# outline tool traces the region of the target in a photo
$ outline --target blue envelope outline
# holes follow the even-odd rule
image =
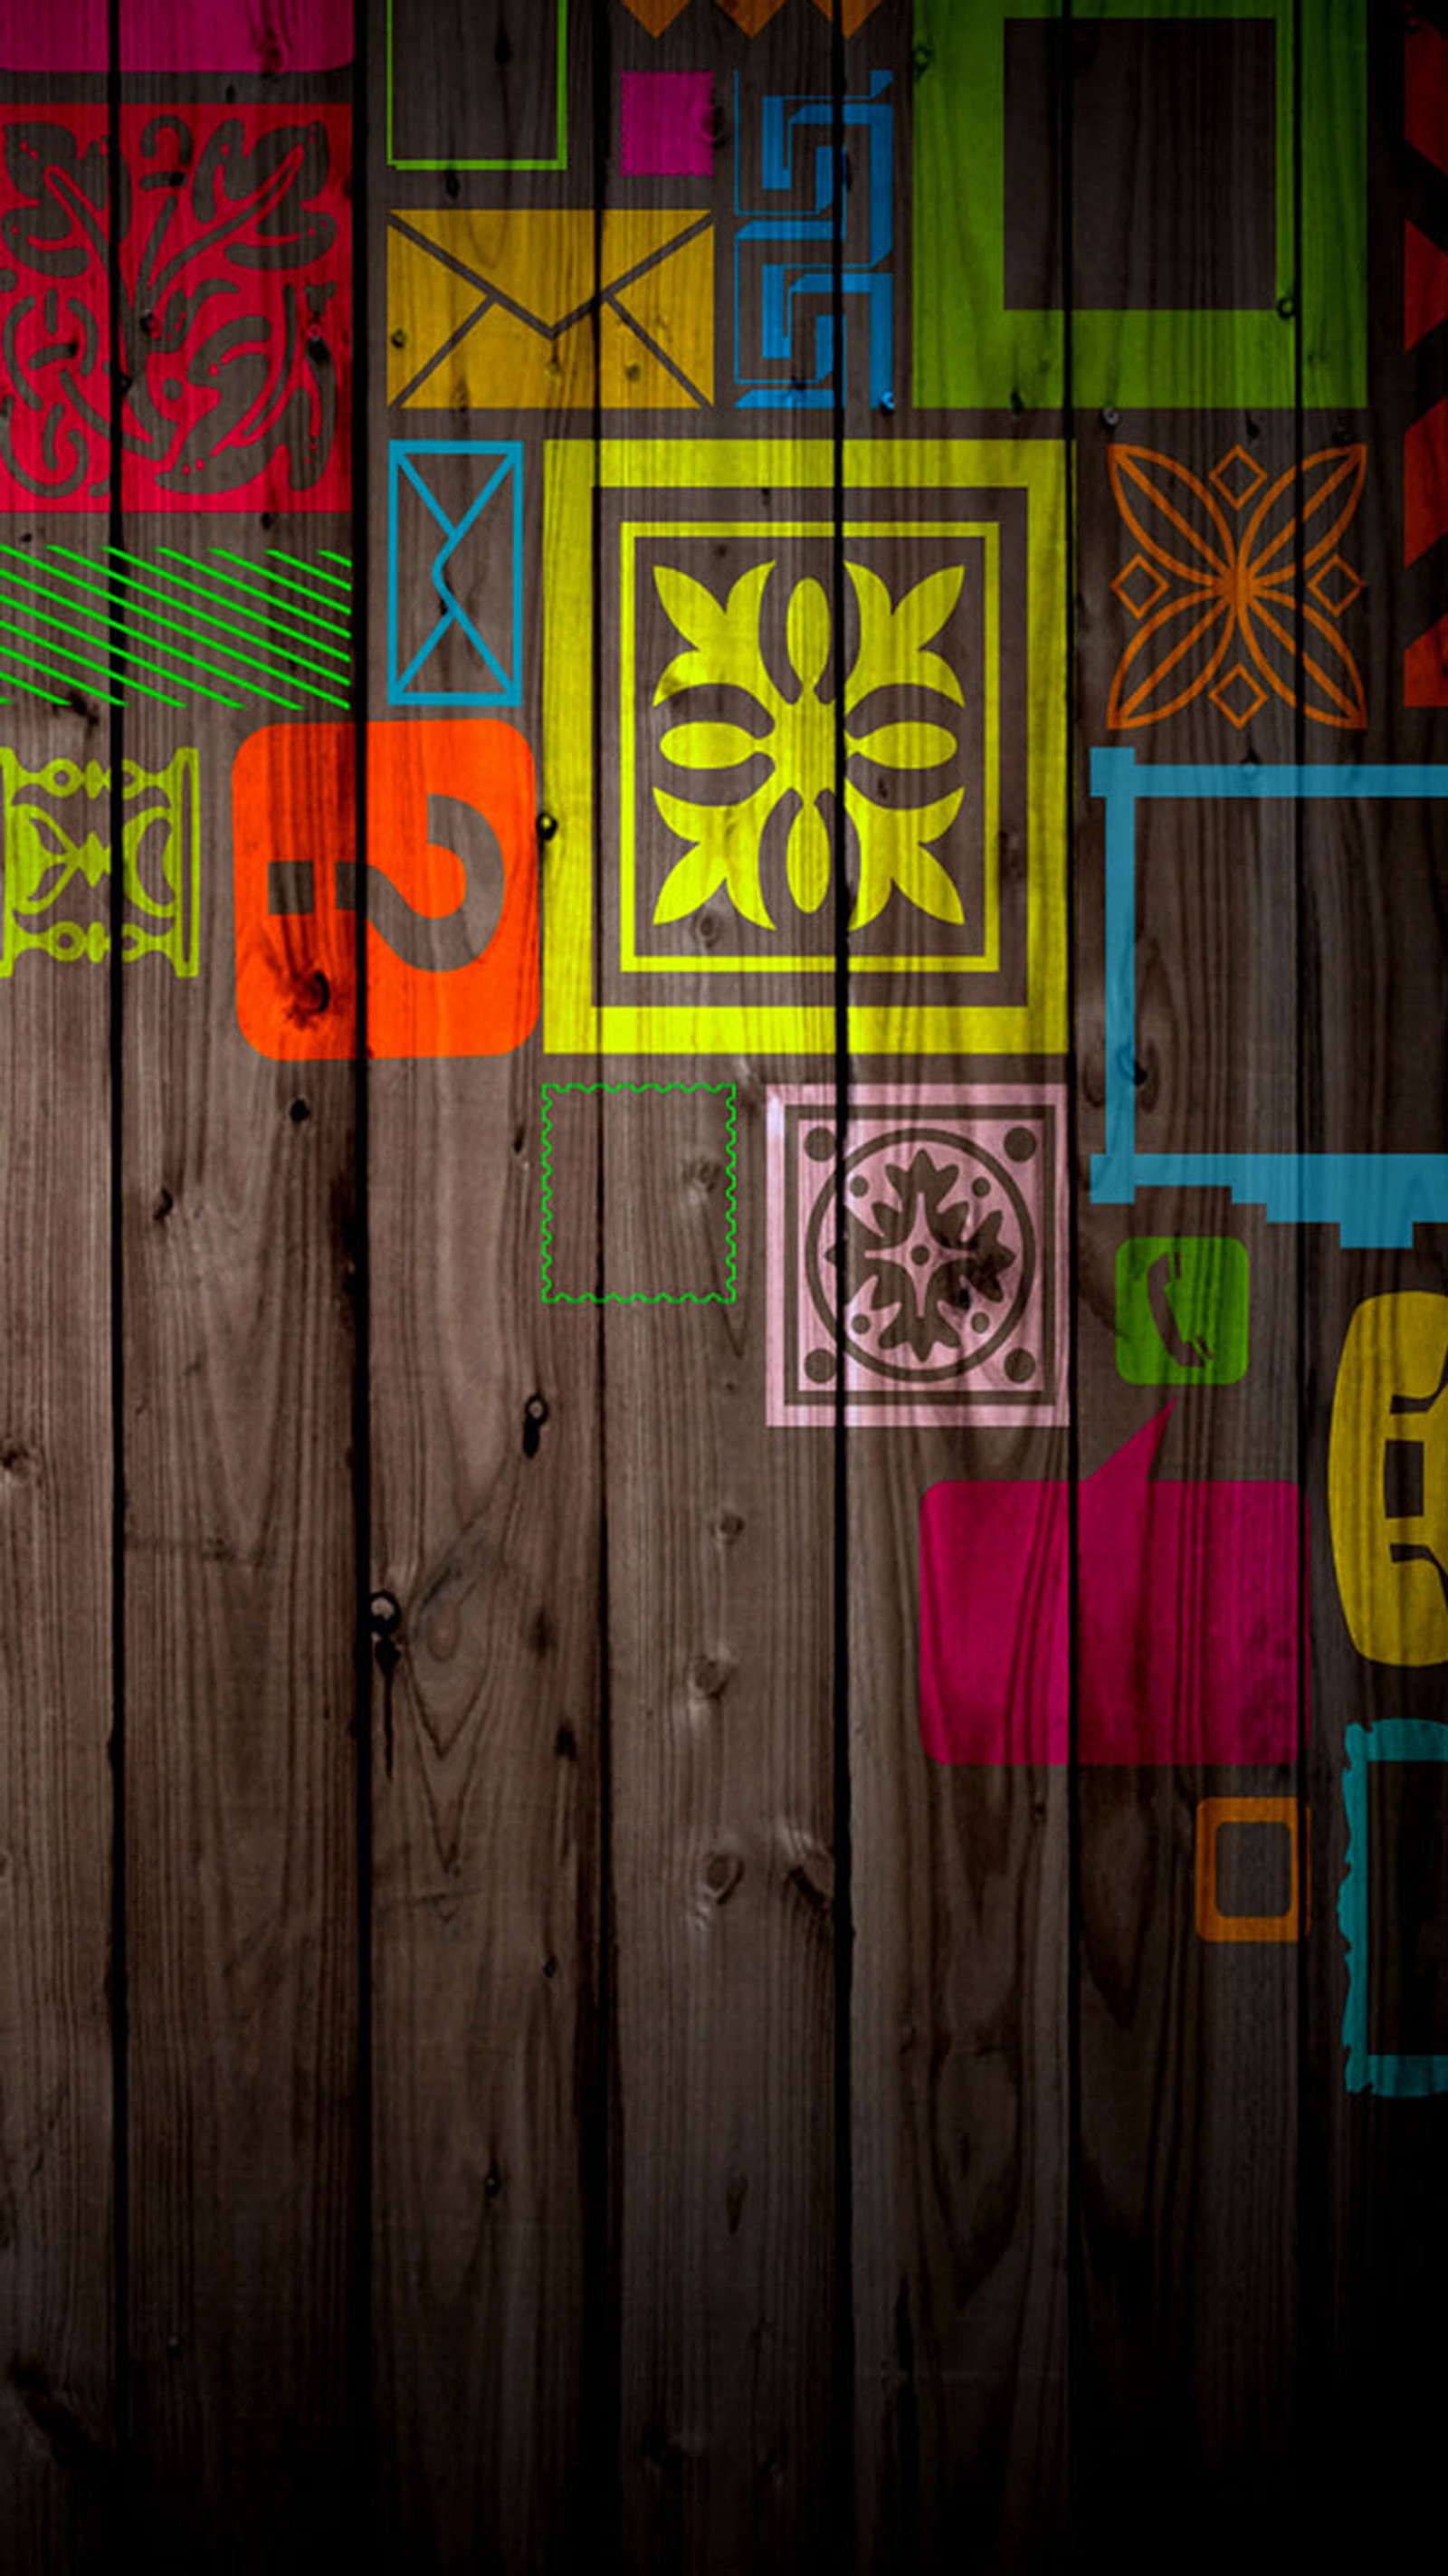
[[[523,449],[521,442],[420,440],[391,440],[389,447],[388,701],[395,706],[517,708],[521,702],[522,647]],[[491,527],[503,540],[499,520],[505,521],[511,573],[511,632],[506,652],[495,651],[451,588],[450,562],[493,504]],[[444,538],[428,570],[442,612],[423,644],[402,668],[399,635],[399,602],[402,571],[399,540],[399,505],[405,486],[420,500]],[[455,520],[427,484],[427,460],[462,456],[480,461],[482,484],[461,517]],[[458,630],[481,665],[478,687],[427,688],[424,668],[448,634]]]

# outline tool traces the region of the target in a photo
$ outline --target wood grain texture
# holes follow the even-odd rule
[[[131,2320],[139,2483],[155,2551],[223,2566],[297,2562],[336,2524],[343,2496],[346,2293],[352,2209],[357,2012],[352,1777],[353,1501],[348,1463],[357,1218],[349,1067],[270,1065],[240,1049],[234,1020],[226,866],[231,734],[213,715],[203,751],[203,972],[199,987],[134,972],[125,1008],[126,1798],[131,2135]],[[285,730],[272,735],[271,793],[304,844],[323,848],[332,825],[293,766]],[[143,760],[161,720],[128,711],[129,743]]]
[[[821,1445],[771,1433],[763,1423],[765,1090],[789,1065],[717,1052],[689,1019],[720,991],[700,925],[700,972],[680,962],[660,996],[677,1009],[678,1052],[646,1063],[615,1056],[598,1069],[611,1081],[731,1082],[737,1095],[738,1293],[729,1302],[602,1310],[602,1432],[609,1657],[611,1869],[620,2158],[616,2174],[623,2562],[697,2571],[820,2562],[830,2548],[842,2500],[829,2475],[835,2323],[834,1982],[838,1940],[831,1736],[833,1674],[830,1469]],[[600,1101],[600,1253],[603,1282],[709,1276],[727,1296],[729,1201],[715,1103],[657,1094],[658,1118],[633,1118]],[[787,11],[747,48],[715,12],[657,47],[617,15],[609,83],[635,65],[712,69],[718,137],[714,204],[725,204],[738,115],[756,120],[765,93],[829,94],[829,34],[809,12]],[[786,452],[826,429],[818,417],[731,415],[734,334],[722,276],[716,335],[716,425],[720,435],[767,433]],[[619,477],[646,492],[680,455],[669,423],[628,420]],[[719,535],[704,575],[719,595],[751,561],[789,552]],[[608,584],[595,611],[596,686],[616,690],[619,614]],[[608,171],[608,203],[669,204],[691,183]],[[716,499],[720,519],[789,520],[788,499],[766,489]],[[649,870],[686,845],[640,800]],[[605,877],[616,865],[606,828],[598,852]]]
[[[1304,2420],[1309,2527],[1343,2549],[1366,2546],[1387,2488],[1427,2497],[1432,2398],[1418,2358],[1423,2318],[1442,2303],[1448,2253],[1441,2197],[1428,2181],[1443,2153],[1445,2102],[1348,2088],[1348,1962],[1341,1933],[1307,1951],[1304,2131],[1316,2144],[1302,2171]],[[1354,803],[1309,841],[1303,942],[1307,1137],[1315,1148],[1411,1150],[1442,1129],[1436,1110],[1445,1035],[1441,934],[1442,822],[1437,805]],[[1404,436],[1443,390],[1442,335],[1404,345],[1403,224],[1429,220],[1434,169],[1403,137],[1433,138],[1432,96],[1422,96],[1426,33],[1445,31],[1441,7],[1400,23],[1391,13],[1371,20],[1368,99],[1375,208],[1370,294],[1368,469],[1362,504],[1362,559],[1375,570],[1366,602],[1373,760],[1441,761],[1445,755],[1443,711],[1405,704],[1404,654],[1439,606],[1433,554],[1404,570]],[[1364,1299],[1409,1291],[1445,1295],[1441,1230],[1420,1227],[1411,1252],[1343,1254],[1328,1238],[1305,1245],[1304,1455],[1315,1529],[1312,1606],[1314,1720],[1307,1770],[1323,1902],[1336,1904],[1349,1864],[1344,1772],[1349,1728],[1373,1732],[1396,1720],[1442,1721],[1441,1667],[1407,1669],[1366,1659],[1351,1639],[1329,1539],[1327,1437],[1347,1329]],[[1405,1772],[1404,1804],[1390,1797],[1391,1774],[1372,1774],[1366,1830],[1352,1857],[1370,1887],[1368,1957],[1358,1960],[1373,2045],[1386,2049],[1435,2045],[1431,2011],[1443,1913],[1441,1814],[1430,1769]],[[1425,1841],[1405,1832],[1416,1809],[1428,1827]]]
[[[537,860],[551,1017],[496,1057],[448,1053],[470,999],[420,967],[439,1053],[408,1059],[374,944],[370,1059],[340,989],[290,991],[332,1057],[264,1059],[238,981],[230,774],[239,746],[281,714],[249,703],[0,711],[0,745],[156,770],[194,744],[202,784],[198,977],[41,955],[0,979],[0,2563],[254,2572],[350,2555],[395,2570],[1197,2570],[1382,2556],[1384,2530],[1433,2521],[1442,2376],[1431,2359],[1447,2292],[1442,2100],[1351,2088],[1339,1903],[1349,1729],[1440,1723],[1440,1668],[1371,1663],[1353,1646],[1331,1557],[1326,1436],[1339,1355],[1362,1299],[1443,1291],[1440,1228],[1407,1252],[1345,1252],[1222,1191],[1142,1188],[1133,1208],[1090,1195],[1108,1084],[1124,1074],[1144,1150],[1440,1151],[1445,1077],[1440,820],[1430,807],[1216,805],[1200,793],[1138,812],[1131,1035],[1108,1060],[1100,745],[1233,776],[1249,764],[1441,757],[1441,710],[1404,702],[1404,655],[1440,613],[1436,488],[1405,490],[1404,440],[1448,391],[1442,323],[1404,347],[1403,220],[1417,225],[1420,302],[1447,301],[1448,112],[1435,129],[1443,3],[1373,14],[1365,69],[1349,2],[1202,10],[1184,0],[367,0],[354,92],[338,11],[210,31],[252,49],[168,84],[153,70],[126,92],[167,112],[356,100],[365,463],[353,516],[174,511],[120,532],[139,557],[163,543],[305,558],[366,536],[366,686],[360,711],[426,808],[425,744],[480,713],[537,757]],[[682,715],[772,724],[807,808],[842,742],[853,547],[900,605],[987,445],[981,488],[1065,442],[1064,521],[1018,479],[1000,518],[1005,952],[1037,867],[1028,779],[1061,804],[1073,938],[1065,1011],[1034,1024],[1041,1057],[937,1044],[942,1026],[872,1025],[899,1053],[838,1053],[871,930],[841,792],[899,813],[911,763],[851,747],[821,829],[785,850],[792,807],[690,907],[667,801],[711,746],[661,743],[686,642],[653,566],[714,588],[770,564],[755,647],[775,684]],[[1070,1403],[1044,1421],[867,1417],[849,1388],[784,1426],[770,1319],[787,1307],[769,1183],[781,1087],[811,1084],[837,1161],[882,1085],[1070,1085]],[[1171,1403],[1153,1483],[1301,1489],[1311,1657],[1273,1760],[1100,1760],[1083,1712],[1143,1710],[1178,1757],[1204,1644],[1243,1599],[1201,1598],[1204,1551],[1164,1587],[1139,1531],[1091,1532],[1108,1462]],[[1052,1669],[1063,1525],[1073,1614],[1071,1730],[1054,1763],[938,1761],[922,1735],[922,1502],[938,1486],[1025,1499],[1011,1726]],[[1369,1785],[1368,2025],[1390,2052],[1442,2030],[1445,1798],[1421,1765]],[[1132,1243],[1225,1235],[1250,1266],[1250,1342],[1240,1382],[1142,1381],[1124,1335],[1118,1261]],[[1203,1938],[1197,1854],[1205,1800],[1283,1800],[1305,1838],[1303,1941]],[[350,737],[329,768],[293,734],[251,750],[272,852],[294,893],[352,855]],[[452,442],[450,505],[471,496],[466,442],[516,461],[522,572],[506,509],[445,560],[420,497],[393,559],[389,441]],[[487,239],[556,340],[435,261],[429,290],[393,291],[393,217]],[[866,329],[868,93],[893,115],[891,349]],[[688,258],[647,287],[661,352],[588,296],[650,224],[694,226]],[[490,639],[509,628],[501,683],[460,620],[437,648],[438,701],[399,695],[394,574],[412,651],[455,598]],[[364,797],[376,927],[416,853],[403,798]],[[1360,313],[1360,112],[1372,118],[1369,405],[1345,360]],[[898,884],[891,1009],[951,938]],[[757,856],[806,962],[770,980],[775,925],[736,896]],[[954,626],[962,725],[983,724],[988,623]],[[177,60],[177,11],[123,9],[129,60]],[[785,354],[763,352],[764,272],[798,257]],[[834,142],[848,159],[842,231],[751,232],[819,214]],[[1318,494],[1339,477],[1329,590],[1310,590]],[[104,113],[94,11],[63,95]],[[94,557],[115,530],[47,514],[45,536]],[[1161,602],[1195,579],[1209,597],[1188,647]],[[1095,1671],[1103,1561],[1119,1595],[1110,1672]],[[420,334],[462,332],[458,360],[420,382]],[[1227,1913],[1264,1851],[1220,1846]],[[304,368],[341,314],[308,305]],[[1024,611],[1012,585],[1032,552],[1044,587]]]
[[[4,986],[0,1031],[6,1113],[0,1128],[0,1223],[5,1247],[0,1337],[0,1921],[0,2523],[8,2564],[36,2575],[93,2561],[116,2498],[112,2291],[110,1609],[110,1062],[106,971],[31,953]],[[107,762],[107,724],[94,712],[27,712],[7,705],[4,738],[31,774],[53,761]]]
[[[538,1035],[499,1061],[374,1064],[367,1072],[373,1584],[398,1606],[396,1630],[379,1629],[373,1729],[373,2372],[380,2538],[394,2565],[570,2568],[596,2540],[612,2494],[611,2321],[603,2307],[607,2257],[603,1786],[606,1760],[596,1319],[541,1304],[542,1058]],[[520,732],[538,746],[544,610],[569,579],[567,565],[540,556],[542,446],[526,452]],[[386,437],[518,436],[517,416],[385,411],[381,370],[371,390],[373,561],[386,561]],[[515,83],[488,92],[508,129],[540,126],[550,68],[511,19]],[[375,204],[372,331],[379,346],[385,325],[383,234],[387,205],[450,202],[458,185],[399,173]],[[587,196],[593,157],[585,54],[574,48],[570,105],[573,177]],[[526,183],[503,170],[469,178],[469,198],[507,207]],[[438,58],[429,33],[402,72],[436,101]],[[387,724],[380,650],[369,675],[373,720]],[[571,1167],[565,1180],[594,1200],[596,1175]],[[546,883],[548,842],[524,854]],[[381,11],[372,11],[372,44],[380,81]]]
[[[930,1488],[960,1479],[1041,1480],[1035,1546],[1028,1512],[1019,1534],[1038,1575],[1023,1590],[1022,1619],[1043,1633],[1054,1618],[1046,1493],[1069,1469],[1068,1430],[982,1423],[966,1409],[933,1425],[853,1420],[846,1432],[850,1823],[855,1916],[851,2032],[857,2565],[872,2570],[950,2568],[966,2548],[987,2569],[1059,2565],[1069,2528],[1068,2225],[1070,1803],[1065,1770],[1029,1762],[948,1767],[927,1758],[921,1735],[921,1506]],[[1002,295],[1001,253],[963,205],[962,18],[923,0],[907,54],[898,25],[882,27],[900,103],[896,203],[900,367],[912,362],[915,396],[986,335],[986,312]],[[1048,669],[1068,616],[1066,526],[1032,497],[1024,544],[1042,587],[1041,620],[1004,650],[1000,670],[1003,737],[1025,730],[1034,773],[1048,776]],[[856,1055],[848,1065],[851,1102],[864,1105],[888,1074],[937,1087],[1015,1082],[1059,1067],[1004,1057],[923,1052],[897,1068]],[[1058,442],[1061,324],[1046,322],[1043,369],[1011,376],[1028,408],[1022,419],[951,411],[951,433]],[[1059,781],[1028,844],[1023,805],[1007,792],[995,851],[1008,908],[1026,878],[1044,886],[1066,821]],[[939,414],[882,413],[855,372],[846,391],[848,430],[887,444],[917,429],[920,482],[951,482]],[[930,554],[901,540],[880,566],[898,597],[918,579]],[[966,704],[996,683],[987,655],[967,668]],[[936,925],[909,913],[911,947],[929,952]],[[1008,600],[1024,579],[1025,552],[1002,576]],[[975,517],[988,518],[1001,506],[987,488]],[[1059,218],[1044,208],[1047,244]]]
[[[603,1310],[612,1844],[621,2160],[618,2176],[624,2562],[704,2570],[806,2563],[822,2554],[839,2504],[825,2478],[832,2374],[835,1886],[829,1767],[830,1633],[828,1457],[822,1444],[770,1436],[761,1426],[763,1099],[753,1070],[739,1085],[740,1194],[748,1207],[736,1304]],[[613,1133],[605,1100],[600,1123],[604,1276],[666,1275],[702,1229],[723,1275],[723,1179],[709,1122],[664,1151]]]
[[[1303,1774],[1291,1760],[1273,1766],[1082,1767],[1074,1796],[1079,2012],[1072,2038],[1079,2106],[1075,2342],[1071,2397],[1077,2528],[1104,2536],[1131,2568],[1148,2564],[1167,2495],[1187,2488],[1200,2500],[1187,2546],[1192,2566],[1210,2564],[1241,2525],[1285,2542],[1297,2489],[1294,2447],[1299,2361],[1300,2004],[1296,1945],[1209,1945],[1194,1924],[1195,1814],[1206,1795],[1299,1795]],[[1080,1149],[1076,1198],[1079,1474],[1089,1480],[1148,1419],[1172,1405],[1153,1478],[1298,1482],[1298,1247],[1292,1232],[1213,1189],[1143,1189],[1131,1211],[1091,1205],[1084,1180],[1103,1139],[1105,954],[1100,891],[1101,810],[1081,774],[1077,818]],[[1142,1151],[1295,1150],[1299,1124],[1297,1016],[1286,990],[1298,944],[1297,839],[1293,807],[1235,808],[1199,801],[1137,810],[1135,1048],[1138,1145]],[[1139,622],[1112,583],[1143,549],[1117,494],[1164,545],[1163,526],[1130,477],[1140,473],[1195,527],[1208,525],[1199,492],[1215,498],[1227,548],[1240,545],[1252,503],[1237,511],[1210,478],[1235,445],[1244,459],[1222,479],[1259,497],[1298,455],[1296,424],[1218,412],[1083,423],[1078,444],[1080,773],[1095,743],[1130,744],[1139,762],[1298,758],[1294,710],[1268,694],[1244,730],[1202,688],[1177,710],[1129,731],[1108,723],[1149,666],[1146,656],[1119,682]],[[1117,1261],[1127,1240],[1225,1235],[1245,1246],[1251,1288],[1246,1376],[1237,1385],[1129,1384]],[[1180,1637],[1246,1615],[1239,1600],[1195,1598],[1196,1560],[1170,1602],[1153,1596],[1143,1559],[1121,1652],[1120,1691],[1136,1692],[1130,1638],[1165,1622]],[[1121,1599],[1132,1599],[1131,1532],[1122,1529]],[[1193,1649],[1184,1643],[1178,1688],[1190,1707]],[[1148,710],[1180,693],[1185,663]],[[1289,1703],[1283,1719],[1290,1748],[1300,1712]]]

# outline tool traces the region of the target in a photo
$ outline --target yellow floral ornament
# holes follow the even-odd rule
[[[764,782],[723,802],[699,802],[655,787],[662,820],[690,846],[664,882],[652,917],[658,924],[676,923],[724,891],[740,916],[765,929],[774,929],[761,881],[761,848],[766,825],[784,798],[798,797],[784,858],[788,890],[800,913],[814,913],[825,902],[832,878],[832,846],[819,799],[836,791],[836,704],[819,693],[831,654],[832,616],[824,587],[809,576],[796,581],[786,606],[785,651],[798,693],[786,696],[765,664],[761,636],[766,590],[778,566],[756,564],[734,583],[723,603],[700,581],[675,568],[655,567],[660,602],[689,649],[670,660],[653,692],[656,707],[696,688],[741,690],[753,700],[765,722],[682,721],[662,736],[661,755],[680,770],[720,773],[765,759]],[[861,727],[864,703],[880,690],[922,689],[959,707],[965,702],[959,680],[945,657],[931,649],[955,609],[964,576],[959,566],[934,571],[893,600],[887,583],[864,564],[846,566],[858,610],[859,642],[843,691],[844,810],[854,830],[859,866],[851,928],[873,922],[896,890],[914,908],[944,923],[964,924],[959,889],[928,846],[951,827],[963,801],[962,787],[915,804],[876,800],[863,773],[929,771],[958,753],[954,724],[911,719]]]

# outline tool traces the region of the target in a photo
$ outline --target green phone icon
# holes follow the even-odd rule
[[[1132,1238],[1119,1247],[1116,1272],[1117,1369],[1127,1382],[1140,1385],[1233,1384],[1244,1376],[1248,1361],[1249,1265],[1246,1247],[1232,1237]]]

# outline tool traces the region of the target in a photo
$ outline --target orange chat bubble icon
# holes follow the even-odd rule
[[[349,722],[266,727],[243,744],[233,767],[233,831],[238,1019],[255,1050],[272,1059],[346,1059],[358,1050],[359,915],[365,911],[365,1043],[369,1058],[500,1056],[521,1046],[536,1024],[539,1006],[536,790],[532,751],[516,728],[498,719],[387,721],[366,728],[366,880],[357,856],[355,738]]]

